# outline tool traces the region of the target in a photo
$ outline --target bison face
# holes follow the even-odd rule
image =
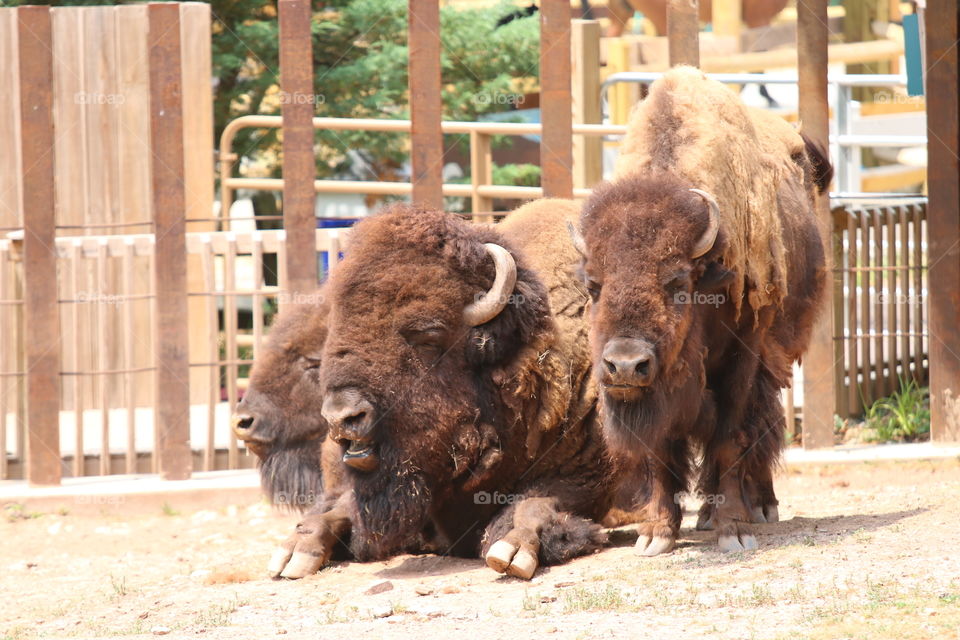
[[[620,411],[633,411],[626,421],[632,429],[664,419],[668,396],[699,372],[703,349],[699,331],[705,301],[720,302],[730,275],[713,257],[719,255],[724,238],[718,237],[719,219],[716,202],[708,195],[668,176],[630,178],[599,188],[583,208],[581,237],[575,239],[584,256],[582,277],[591,297],[591,344],[594,374],[608,418]]]
[[[319,385],[319,370],[321,350],[326,336],[326,307],[322,304],[314,305],[304,304],[285,310],[275,322],[268,341],[252,369],[249,388],[233,416],[233,432],[260,460],[263,487],[274,503],[303,510],[313,504],[322,490],[321,458],[321,444],[327,433],[327,424],[322,415],[322,396]]]
[[[323,415],[330,425],[330,437],[339,443],[359,512],[352,536],[354,551],[360,558],[383,557],[399,550],[443,510],[463,497],[457,493],[472,475],[488,473],[501,444],[494,428],[506,423],[491,372],[511,356],[548,315],[545,292],[526,283],[531,278],[491,230],[473,226],[449,214],[397,206],[356,226],[345,258],[332,273],[329,285],[332,292],[329,333],[322,356]]]

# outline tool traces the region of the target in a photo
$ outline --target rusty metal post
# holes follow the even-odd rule
[[[51,17],[49,7],[24,7],[17,10],[18,22],[22,168],[22,195],[24,230],[24,251],[25,344],[26,356],[28,481],[35,485],[57,485],[61,479],[61,465],[59,441],[60,387],[60,334],[55,236],[56,220],[54,174],[53,70]]]
[[[544,0],[541,4],[540,61],[540,100],[542,131],[540,147],[541,181],[545,197],[573,198],[572,96],[571,89],[571,14],[569,2],[565,0]]]
[[[443,153],[441,84],[439,3],[435,0],[409,0],[408,7],[409,93],[410,97],[412,196],[413,203],[436,208],[443,208],[442,183]]]
[[[960,133],[960,106],[958,102],[958,57],[957,42],[960,37],[960,11],[957,0],[939,0],[928,4],[925,14],[926,34],[926,73],[928,140],[928,173],[929,195],[928,213],[929,279],[929,347],[931,430],[931,439],[940,442],[960,442],[960,187]]]
[[[699,67],[699,0],[668,0],[667,7],[667,26],[669,61],[670,67],[682,64]]]
[[[281,99],[283,126],[283,221],[286,234],[286,255],[287,293],[308,292],[316,288],[318,277],[316,241],[314,132],[312,122],[314,111],[314,97],[311,25],[312,13],[310,0],[280,0],[279,7]],[[234,354],[228,354],[228,359],[232,359]]]
[[[797,35],[798,47],[799,111],[804,133],[827,148],[829,111],[827,99],[827,47],[828,43],[827,0],[806,0],[798,4]],[[835,382],[836,368],[833,322],[833,315],[825,304],[813,329],[810,348],[804,356],[803,367],[804,380],[803,393],[803,446],[808,449],[833,446],[834,416],[837,407]],[[835,286],[832,274],[832,224],[828,198],[826,194],[817,198],[817,214],[820,219],[825,257],[828,262],[828,287]]]
[[[156,371],[155,424],[159,472],[164,479],[177,480],[190,478],[192,459],[189,437],[188,309],[187,304],[184,162],[180,30],[180,6],[175,3],[149,3],[148,8],[150,127],[152,154],[153,214],[156,234],[154,268],[156,322],[155,347]]]

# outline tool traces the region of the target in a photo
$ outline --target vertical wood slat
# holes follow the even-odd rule
[[[314,101],[312,44],[311,35],[311,0],[279,0],[279,11],[281,88],[283,128],[283,219],[287,242],[287,260],[288,286],[290,292],[309,292],[317,286],[317,263],[314,238],[316,225],[314,181],[315,169],[313,148],[314,134],[312,122]]]
[[[126,444],[125,467],[126,473],[131,474],[136,472],[136,461],[137,457],[136,446],[134,388],[132,373],[124,373],[121,378],[123,403],[125,408],[127,440]],[[135,368],[134,349],[134,305],[132,300],[123,300],[123,365],[126,370]],[[134,295],[133,275],[135,258],[135,249],[132,238],[125,243],[122,259],[123,283],[122,290],[126,296]]]
[[[98,375],[94,376],[95,384],[99,392],[98,406],[100,410],[101,438],[101,451],[99,459],[99,475],[110,475],[110,457],[109,390],[112,377],[103,372],[110,369],[109,360],[108,345],[110,333],[108,329],[107,296],[108,287],[107,272],[107,249],[106,242],[101,240],[96,253],[96,295],[94,304],[96,319],[96,324],[97,346],[96,345]]]
[[[881,217],[883,213],[883,207],[878,207],[872,211],[872,262],[875,268],[873,285],[875,294],[874,298],[875,306],[874,311],[875,322],[871,332],[873,336],[873,348],[875,355],[874,365],[875,387],[875,397],[879,398],[887,395],[887,382],[884,370],[884,364],[886,356],[884,349],[884,342],[882,336],[885,325],[883,311],[882,297],[884,282]]]
[[[922,334],[924,330],[923,305],[923,232],[921,208],[912,204],[910,208],[912,220],[912,238],[913,284],[914,295],[918,303],[912,307],[913,315],[913,342],[915,377],[919,385],[924,380],[923,356],[924,352]],[[928,329],[933,332],[933,326]],[[957,290],[953,290],[954,296]]]
[[[910,281],[909,227],[908,207],[899,207],[899,239],[900,245],[899,254],[901,265],[899,272],[899,280],[901,293],[909,300],[914,300],[911,296]],[[911,305],[902,305],[899,310],[901,333],[899,338],[900,346],[900,363],[903,379],[907,380],[912,376],[910,368],[910,313]]]
[[[806,134],[826,148],[828,142],[827,59],[827,42],[828,38],[826,0],[806,0],[797,6],[797,26],[799,113]],[[822,312],[814,324],[810,346],[804,360],[803,446],[807,449],[833,446],[833,419],[837,405],[837,393],[834,386],[836,361],[833,340],[833,315]],[[831,229],[829,203],[826,195],[817,195],[816,200],[816,212],[822,223],[822,242],[828,261],[831,257],[829,230]],[[828,273],[832,273],[832,265],[827,264]],[[837,286],[835,279],[828,286]]]
[[[579,124],[600,124],[602,120],[600,101],[600,43],[601,31],[599,22],[594,20],[573,20],[571,35],[571,64],[573,121]],[[600,137],[580,135],[573,140],[573,183],[575,188],[591,188],[603,179],[602,154],[603,141]]]
[[[847,270],[833,275],[834,280],[832,289],[833,297],[831,301],[834,315],[834,347],[835,359],[837,363],[846,363],[850,361],[846,354],[849,347],[849,342],[847,338],[849,327],[844,325],[846,312],[844,296],[844,286],[846,282]],[[833,226],[832,241],[832,262],[835,268],[840,268],[844,266],[845,260],[844,239],[845,235],[845,219],[847,212],[843,207],[831,212]],[[845,376],[847,372],[847,366],[834,366],[834,388],[838,398],[836,412],[841,418],[847,418],[850,413],[848,404],[845,398]],[[794,401],[792,393],[790,399],[792,405]]]
[[[443,208],[442,181],[443,153],[441,83],[441,56],[439,3],[435,0],[408,0],[409,94],[410,98],[412,199],[414,203],[435,208]]]
[[[868,270],[859,272],[860,283],[862,287],[861,304],[861,333],[860,338],[862,345],[862,377],[861,394],[864,405],[869,406],[876,398],[874,384],[870,375],[873,358],[872,342],[869,336],[871,331],[872,324],[870,279],[872,273]],[[864,267],[870,267],[870,249],[871,245],[870,236],[869,210],[862,210],[859,222],[861,238],[859,246],[858,265]]]
[[[861,400],[859,374],[860,360],[859,356],[860,348],[858,336],[860,328],[858,313],[858,279],[859,275],[855,270],[858,260],[858,226],[856,217],[848,212],[846,221],[848,242],[846,254],[848,267],[847,276],[848,288],[847,301],[849,320],[849,331],[848,392],[848,405],[850,413],[859,414],[862,409]]]
[[[89,335],[81,329],[82,318],[86,315],[85,309],[87,305],[81,305],[78,301],[85,289],[84,280],[85,269],[83,260],[82,241],[78,239],[72,242],[70,254],[71,258],[72,284],[71,324],[73,328],[72,338],[73,346],[69,360],[73,371],[80,371],[83,366],[78,342],[81,335]],[[84,406],[83,383],[85,376],[73,375],[73,381],[75,428],[75,452],[73,468],[74,477],[79,477],[85,474],[84,434],[83,427]]]
[[[24,215],[25,345],[26,355],[28,442],[28,478],[31,484],[42,485],[59,484],[61,477],[59,436],[60,388],[60,336],[57,283],[57,259],[55,250],[56,220],[54,176],[53,70],[51,17],[49,7],[20,7],[18,11],[19,74],[20,82],[22,200]]]
[[[958,74],[960,67],[957,42],[960,37],[960,7],[957,0],[939,0],[928,4],[925,14],[926,61],[932,61],[926,69],[928,148],[928,189],[927,226],[929,241],[929,356],[931,405],[931,439],[937,442],[960,441],[960,170],[960,97],[958,93]]]
[[[253,250],[252,254],[254,275],[254,290],[252,302],[253,314],[253,334],[254,338],[253,351],[254,360],[256,360],[261,352],[264,328],[264,320],[263,297],[261,293],[264,287],[263,260],[263,238],[261,233],[258,231],[253,233]]]
[[[16,389],[16,379],[11,376],[2,375],[8,373],[8,344],[14,344],[9,338],[11,332],[10,327],[14,324],[8,320],[10,305],[0,303],[0,326],[4,327],[5,339],[0,340],[0,480],[7,479],[8,470],[7,455],[8,396],[11,390]],[[10,258],[9,241],[4,240],[0,242],[0,301],[7,301],[11,300],[8,283],[8,268]],[[4,28],[0,22],[0,29]]]
[[[897,338],[899,327],[897,314],[899,306],[909,303],[909,299],[901,296],[897,290],[897,283],[899,270],[898,255],[896,248],[896,236],[897,230],[896,207],[884,207],[884,221],[886,226],[887,262],[890,268],[887,278],[887,361],[888,379],[892,389],[899,389]]]
[[[148,5],[149,39],[151,143],[153,147],[152,175],[154,216],[156,239],[154,263],[155,285],[155,312],[156,394],[155,425],[158,441],[159,472],[164,479],[185,479],[191,476],[192,460],[189,438],[189,405],[188,322],[186,265],[184,171],[179,9],[176,4],[152,3]]]
[[[474,222],[493,222],[493,215],[487,214],[493,210],[492,199],[478,194],[478,186],[492,184],[492,162],[491,137],[476,131],[470,131],[470,152],[471,184],[472,188],[471,205]]]
[[[666,17],[668,40],[668,54],[670,67],[680,64],[684,64],[699,67],[699,0],[668,0]]]
[[[203,456],[203,471],[213,470],[215,457],[215,413],[219,398],[219,390],[220,368],[217,363],[219,359],[219,351],[218,346],[219,334],[216,299],[214,292],[216,291],[214,257],[210,235],[205,235],[202,239],[201,263],[204,280],[204,286],[203,290],[211,295],[203,296],[206,308],[209,350],[214,355],[211,359],[208,373],[209,377],[209,383],[207,403],[207,423],[206,440]]]
[[[6,142],[0,146],[0,166],[15,169],[0,171],[0,228],[20,227],[23,223],[19,205],[20,187],[19,168],[21,164],[20,116],[17,9],[0,9],[0,86],[6,88],[0,97],[0,138]]]
[[[572,102],[571,95],[571,16],[569,2],[565,0],[545,0],[541,3],[540,18],[540,102],[542,129],[540,148],[541,181],[544,197],[573,198]]]
[[[237,392],[237,382],[238,368],[236,362],[238,358],[237,337],[236,265],[237,246],[236,237],[230,231],[227,235],[227,247],[224,265],[224,303],[223,308],[225,341],[227,402],[231,410],[235,407],[238,401]],[[231,429],[227,436],[228,468],[233,469],[238,468],[238,442]]]

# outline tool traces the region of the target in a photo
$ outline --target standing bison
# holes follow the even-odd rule
[[[597,189],[585,205],[575,240],[584,256],[582,272],[591,297],[591,348],[605,432],[612,451],[633,455],[637,465],[648,466],[651,474],[649,521],[641,525],[637,551],[649,556],[673,549],[682,515],[677,495],[687,490],[695,458],[702,455],[701,490],[708,498],[697,527],[718,529],[721,550],[755,549],[748,522],[778,519],[771,477],[784,441],[784,420],[778,393],[791,382],[792,366],[805,350],[825,288],[825,258],[814,206],[815,193],[828,185],[830,168],[822,153],[780,118],[745,107],[736,94],[696,70],[680,66],[653,84],[648,97],[633,112],[614,181]]]
[[[585,295],[571,273],[578,256],[566,230],[579,212],[573,202],[544,200],[523,207],[495,228],[473,225],[447,213],[397,206],[354,227],[348,252],[324,288],[329,310],[316,308],[305,326],[323,325],[310,348],[283,338],[270,344],[277,367],[256,366],[252,390],[271,389],[280,402],[260,401],[260,407],[288,406],[296,381],[317,375],[308,413],[303,399],[294,401],[298,420],[311,420],[315,437],[290,437],[287,442],[314,442],[327,429],[322,452],[324,492],[270,562],[271,574],[294,578],[316,572],[339,546],[361,561],[382,558],[404,551],[427,550],[456,555],[482,555],[494,570],[529,579],[540,564],[557,563],[599,548],[604,538],[596,521],[608,511],[615,491],[614,464],[606,453],[590,378]],[[300,367],[292,365],[316,347],[319,366],[311,375],[309,357]],[[241,415],[259,414],[254,398],[237,408]],[[320,397],[322,421],[314,417]]]

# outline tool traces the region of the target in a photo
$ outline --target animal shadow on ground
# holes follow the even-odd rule
[[[759,551],[798,544],[813,546],[835,543],[854,535],[863,535],[894,524],[899,521],[926,512],[926,507],[878,514],[857,514],[830,516],[814,518],[798,516],[777,522],[752,525],[759,544]],[[700,531],[690,528],[683,528],[676,549],[697,547],[706,552],[711,552],[719,558],[738,558],[741,554],[723,554],[716,547],[716,533],[712,531]],[[635,545],[637,533],[633,524],[608,531],[610,547],[626,547]]]
[[[469,558],[435,555],[422,555],[405,558],[399,565],[381,570],[375,573],[379,577],[393,579],[414,578],[432,576],[443,576],[473,570],[484,564],[480,558]]]

